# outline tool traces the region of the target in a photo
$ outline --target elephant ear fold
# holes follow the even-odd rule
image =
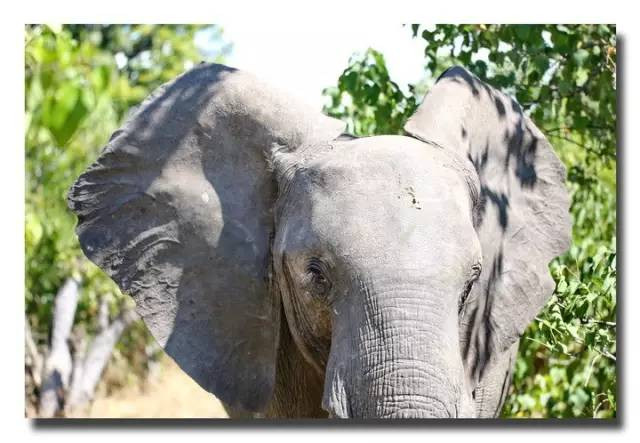
[[[453,67],[443,73],[404,128],[408,133],[424,141],[435,143],[472,163],[479,179],[480,195],[474,216],[477,231],[483,251],[483,270],[480,278],[475,284],[470,299],[476,301],[473,309],[468,310],[470,324],[476,323],[470,336],[466,337],[473,349],[470,358],[487,359],[507,350],[520,336],[551,295],[555,286],[547,265],[551,260],[568,249],[570,242],[569,196],[565,184],[565,170],[548,141],[522,110],[517,102],[483,82],[462,67]],[[475,362],[474,367],[482,367],[484,362]]]
[[[275,149],[293,152],[327,143],[343,131],[342,123],[324,116],[259,81],[250,75],[221,65],[202,64],[155,91],[113,136],[96,161],[74,184],[68,196],[69,206],[78,216],[77,232],[83,252],[136,301],[137,310],[156,340],[195,381],[232,407],[252,411],[263,410],[273,394],[280,305],[269,289],[270,237],[274,231],[272,210],[276,186],[267,160]]]

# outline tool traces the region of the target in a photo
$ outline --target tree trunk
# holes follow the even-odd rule
[[[103,371],[112,353],[114,348],[123,332],[136,318],[135,314],[131,309],[126,309],[112,322],[105,327],[105,323],[103,323],[103,329],[94,339],[90,345],[85,357],[79,354],[77,358],[83,360],[76,363],[78,367],[74,372],[74,378],[71,385],[65,405],[65,412],[68,414],[74,411],[88,406],[93,399],[95,392]]]
[[[64,394],[69,382],[72,366],[72,361],[68,344],[69,337],[73,323],[79,295],[79,282],[70,276],[58,292],[55,299],[52,323],[52,335],[50,351],[45,361],[40,393],[39,410],[39,416],[45,418],[53,417],[60,412],[64,403]]]

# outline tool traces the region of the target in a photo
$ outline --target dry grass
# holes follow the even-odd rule
[[[156,375],[146,382],[144,387],[136,386],[128,386],[108,396],[99,395],[87,413],[73,415],[77,417],[104,418],[228,418],[220,402],[213,396],[202,389],[191,379],[170,359],[166,357],[161,360],[161,365]]]

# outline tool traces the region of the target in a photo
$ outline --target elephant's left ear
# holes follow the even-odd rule
[[[328,117],[248,73],[218,64],[200,64],[155,91],[112,137],[95,162],[77,180],[69,191],[69,206],[78,216],[77,234],[84,253],[119,285],[120,289],[135,299],[138,312],[159,344],[200,386],[234,409],[263,412],[271,400],[274,388],[280,323],[280,300],[271,287],[271,239],[276,228],[273,210],[278,186],[270,162],[276,152],[293,155],[325,147],[344,130],[344,123]]]
[[[565,184],[565,168],[556,156],[549,142],[522,110],[517,102],[486,84],[461,67],[454,67],[444,72],[404,128],[409,134],[424,141],[433,142],[469,160],[475,168],[481,187],[475,217],[476,227],[483,251],[483,269],[481,278],[475,283],[470,299],[476,301],[466,314],[468,322],[475,325],[465,338],[473,349],[468,357],[478,359],[472,367],[482,367],[491,359],[509,348],[539,312],[553,292],[555,285],[548,269],[548,262],[568,249],[570,242],[569,196]]]

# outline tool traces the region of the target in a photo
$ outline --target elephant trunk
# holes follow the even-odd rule
[[[327,368],[325,387],[324,407],[334,416],[360,418],[441,418],[474,416],[473,402],[465,380],[458,340],[457,312],[450,301],[451,295],[421,285],[386,290],[366,291],[358,303],[355,296],[341,308],[351,311],[349,316],[338,308],[334,323],[332,350]],[[357,326],[350,322],[349,317],[361,319]]]

